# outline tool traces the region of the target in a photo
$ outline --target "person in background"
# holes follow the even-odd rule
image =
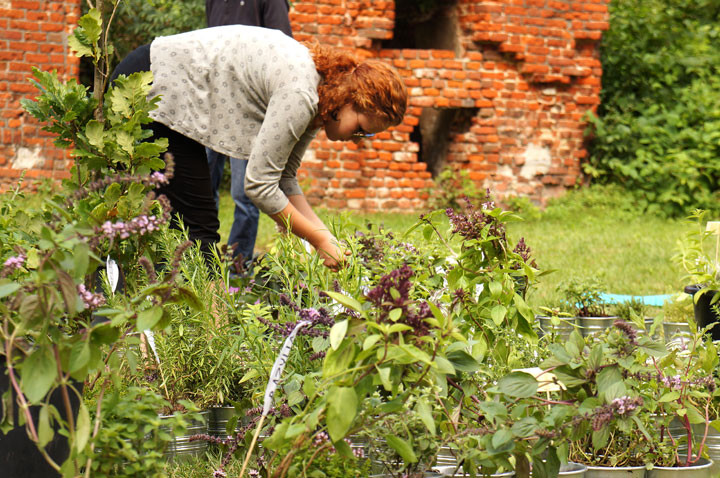
[[[237,24],[262,27],[278,30],[292,38],[289,16],[289,6],[286,0],[206,0],[206,14],[208,27],[212,27]],[[241,255],[247,264],[252,260],[258,230],[259,210],[246,195],[244,189],[244,181],[248,160],[230,156],[231,174],[231,196],[235,205],[233,221],[227,243],[234,247],[233,256]],[[219,210],[219,189],[228,156],[206,147],[206,152],[209,166],[214,198]]]
[[[378,60],[362,60],[343,50],[317,44],[304,45],[276,30],[238,25],[228,25],[157,38],[152,43],[135,49],[116,68],[111,79],[141,71],[152,71],[154,80],[148,97],[161,96],[157,109],[150,112],[153,121],[149,126],[155,138],[168,138],[168,150],[174,158],[174,175],[168,184],[158,189],[158,194],[165,194],[189,231],[189,239],[200,242],[203,251],[211,250],[219,240],[217,208],[213,197],[205,148],[248,161],[244,185],[246,194],[260,210],[314,247],[326,266],[336,270],[348,253],[312,210],[297,181],[297,171],[308,146],[319,130],[323,128],[329,141],[361,141],[402,122],[407,106],[407,89],[397,70]]]

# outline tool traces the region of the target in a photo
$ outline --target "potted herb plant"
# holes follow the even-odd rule
[[[563,298],[564,306],[575,315],[580,332],[585,335],[601,332],[611,327],[617,316],[611,313],[611,305],[603,299],[601,294],[602,286],[601,282],[596,279],[585,280],[577,278],[571,278],[559,285],[558,290]]]
[[[663,319],[663,331],[665,342],[674,347],[678,347],[682,348],[690,339],[692,335],[690,326],[690,322],[695,323],[693,317],[693,310],[694,306],[692,297],[685,293],[681,292],[673,295],[664,302],[661,312]]]
[[[695,321],[702,330],[709,327],[709,332],[714,340],[720,340],[720,315],[717,305],[720,298],[720,264],[718,255],[720,254],[720,222],[707,222],[707,211],[696,210],[687,218],[696,226],[686,234],[684,238],[679,244],[680,249],[675,259],[687,273],[686,279],[690,282],[683,291],[693,297]],[[709,242],[714,242],[714,251],[709,252],[710,247]]]

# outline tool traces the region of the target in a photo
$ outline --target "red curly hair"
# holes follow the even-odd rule
[[[353,55],[340,50],[315,43],[307,45],[313,58],[316,68],[322,79],[318,89],[319,102],[318,115],[323,121],[327,121],[342,107],[347,104],[353,104],[358,111],[380,116],[393,126],[400,124],[406,111],[408,94],[405,84],[395,69],[384,63],[376,60],[361,61]]]

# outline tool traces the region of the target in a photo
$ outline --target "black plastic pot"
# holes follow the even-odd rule
[[[716,290],[710,290],[704,293],[695,301],[694,295],[701,290],[704,286],[695,284],[684,287],[685,292],[693,297],[695,321],[700,329],[704,328],[712,324],[716,324],[709,331],[713,340],[720,340],[720,317],[713,309],[714,305],[720,305],[720,302],[717,302],[711,306],[711,302],[714,295],[720,292]]]

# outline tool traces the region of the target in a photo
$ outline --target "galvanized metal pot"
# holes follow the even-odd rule
[[[432,471],[425,472],[421,472],[413,474],[402,475],[410,478],[441,478],[444,476],[439,473]],[[371,478],[394,478],[393,475],[387,474],[374,474],[369,476]]]
[[[585,478],[645,478],[646,469],[645,466],[610,467],[604,467],[588,466],[585,474]]]
[[[175,435],[169,427],[164,428],[169,431],[173,438],[167,445],[164,454],[170,461],[182,461],[190,457],[203,454],[207,450],[208,442],[204,440],[189,441],[190,436],[198,434],[208,434],[209,411],[200,412],[201,420],[190,420],[185,435]],[[159,418],[164,419],[170,418],[170,416],[162,416]]]
[[[444,476],[461,477],[469,477],[470,475],[464,473],[461,467],[458,471],[458,465],[452,466],[437,466],[433,468]],[[515,471],[508,471],[508,472],[492,474],[490,475],[484,475],[480,472],[477,473],[477,476],[488,476],[492,478],[509,478],[515,476]]]
[[[666,343],[670,346],[676,346],[681,347],[688,343],[692,334],[687,323],[672,323],[666,322],[662,324]]]
[[[618,319],[617,315],[609,317],[579,317],[578,319],[581,333],[585,338],[592,334],[601,333],[613,326],[614,321]]]
[[[584,478],[588,467],[585,465],[578,463],[570,462],[564,465],[561,465],[558,475],[559,477],[568,478]],[[532,478],[533,474],[531,469],[530,475]]]
[[[701,458],[696,465],[688,467],[655,467],[651,470],[648,470],[646,474],[646,478],[710,478],[713,476],[711,471],[712,461],[707,459]]]
[[[565,478],[584,478],[586,474],[588,467],[582,464],[570,462],[560,467],[559,476]]]
[[[210,407],[209,411],[208,434],[214,436],[225,438],[228,436],[227,425],[230,420],[235,414],[235,408],[231,406]],[[243,417],[238,419],[235,429],[235,432],[239,431],[246,423],[248,421]]]
[[[438,451],[435,463],[435,468],[442,467],[457,467],[457,459],[453,452],[451,448],[447,446],[442,446]]]
[[[543,335],[554,335],[561,339],[567,339],[570,335],[577,325],[577,318],[572,317],[568,318],[559,318],[559,325],[554,325],[551,317],[545,316],[536,316]]]
[[[713,463],[711,470],[711,476],[716,477],[720,476],[720,433],[713,427],[709,425],[705,442],[705,452]],[[669,433],[676,439],[680,438],[686,434],[686,430],[679,420],[673,420],[669,426]],[[705,433],[705,424],[692,424],[693,436],[697,437],[697,443]],[[678,448],[678,452],[687,454],[687,444],[683,444]],[[694,451],[697,451],[697,444]]]

